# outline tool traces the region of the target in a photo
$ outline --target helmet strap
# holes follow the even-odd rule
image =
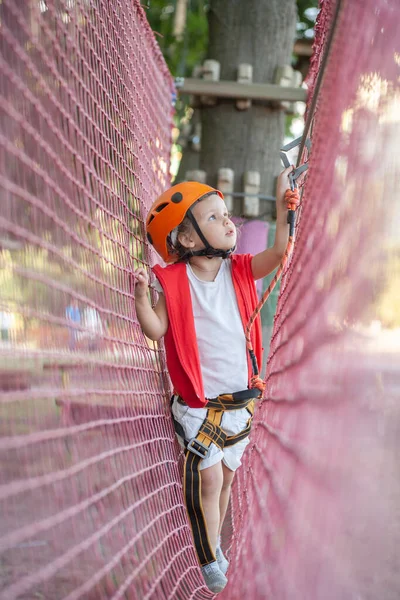
[[[236,245],[228,250],[216,249],[211,246],[203,234],[190,208],[186,214],[193,226],[200,239],[204,243],[205,248],[197,251],[192,251],[192,256],[205,256],[210,259],[216,257],[227,258],[235,251]]]

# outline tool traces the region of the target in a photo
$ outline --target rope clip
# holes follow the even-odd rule
[[[287,153],[291,150],[301,145],[302,137],[299,137],[284,146],[280,150],[280,157],[285,168],[289,168],[292,164],[288,158]],[[298,177],[308,169],[308,163],[303,163],[302,165],[298,165],[289,175],[290,188],[293,192],[297,186],[296,180],[297,181]],[[311,147],[311,143],[310,139],[307,139],[305,145],[309,153]]]
[[[297,183],[296,181],[300,175],[308,169],[308,165],[309,164],[305,163],[296,168],[290,173],[288,177],[289,177],[290,187],[293,192],[296,187],[297,189]]]

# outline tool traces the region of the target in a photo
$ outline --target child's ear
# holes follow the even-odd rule
[[[178,234],[178,238],[177,238],[181,245],[186,248],[192,248],[195,246],[195,242],[192,237],[190,233],[189,233],[182,232]]]

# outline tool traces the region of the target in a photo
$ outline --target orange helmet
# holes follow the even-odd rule
[[[206,194],[214,193],[218,195],[223,199],[224,197],[220,191],[205,184],[190,181],[177,184],[166,191],[154,202],[148,214],[146,222],[147,237],[149,241],[165,262],[173,262],[177,259],[176,255],[172,253],[167,243],[167,239],[170,234],[184,219],[189,208],[198,200]]]

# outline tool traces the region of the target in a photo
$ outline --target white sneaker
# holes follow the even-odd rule
[[[225,575],[227,571],[229,566],[229,562],[224,555],[220,546],[219,544],[216,549],[216,556],[219,567],[223,574]]]
[[[217,560],[202,567],[201,568],[202,573],[207,586],[212,592],[217,593],[221,592],[225,587],[227,583],[227,579],[220,569]]]

